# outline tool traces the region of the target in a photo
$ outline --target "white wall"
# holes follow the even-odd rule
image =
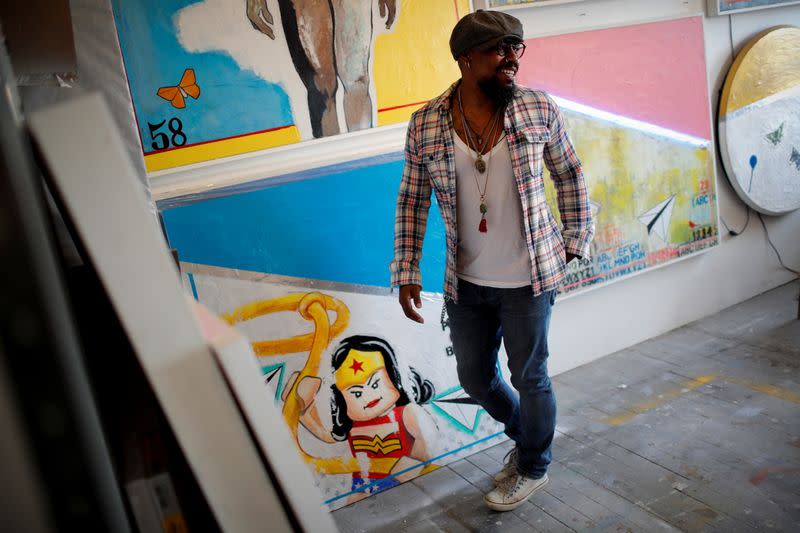
[[[791,280],[795,276],[780,267],[766,240],[759,219],[753,213],[746,231],[738,237],[730,237],[721,225],[722,240],[720,245],[695,257],[563,300],[555,307],[551,332],[551,373],[558,373],[627,347],[723,309]],[[522,20],[528,37],[627,24],[662,18],[674,18],[703,12],[705,0],[595,0],[589,2],[513,10],[513,14]],[[705,19],[706,58],[712,111],[717,109],[718,96],[733,57],[749,40],[764,29],[781,24],[800,25],[800,6],[789,6]],[[770,236],[779,250],[786,264],[797,270],[800,266],[800,210],[780,217],[765,217]],[[717,155],[717,186],[720,215],[730,227],[739,230],[744,225],[746,209],[729,184]],[[729,35],[733,38],[733,52]]]

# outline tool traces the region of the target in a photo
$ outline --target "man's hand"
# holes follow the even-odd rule
[[[246,0],[246,10],[248,18],[255,29],[259,30],[270,38],[275,39],[274,31],[272,27],[274,23],[272,15],[268,8],[265,0]]]
[[[414,307],[418,309],[422,308],[422,303],[420,295],[421,290],[421,286],[412,284],[401,286],[399,292],[399,301],[405,315],[409,319],[419,323],[424,323],[424,320],[422,316],[414,310]],[[411,302],[413,299],[413,308]]]

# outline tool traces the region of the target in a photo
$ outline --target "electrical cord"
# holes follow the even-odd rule
[[[720,220],[727,230],[729,235],[733,236],[737,236],[741,234],[745,231],[749,224],[750,216],[750,210],[749,206],[745,205],[747,216],[744,225],[741,230],[731,230],[730,228],[720,215]]]
[[[799,276],[800,276],[800,271],[795,270],[785,265],[779,252],[777,248],[774,244],[770,238],[766,224],[761,214],[762,213],[756,213],[763,227],[766,238],[773,250],[775,252],[781,266],[785,269]]]

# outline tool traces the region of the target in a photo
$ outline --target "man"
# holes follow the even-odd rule
[[[552,305],[569,260],[586,255],[594,231],[581,164],[568,137],[558,106],[543,92],[514,85],[524,47],[521,21],[503,12],[479,10],[460,19],[452,33],[449,47],[461,70],[461,79],[413,115],[408,126],[405,165],[397,202],[394,261],[391,266],[393,286],[400,286],[400,303],[407,318],[421,323],[421,278],[419,266],[431,192],[435,192],[446,228],[445,299],[460,384],[491,416],[505,425],[505,432],[516,444],[485,501],[489,508],[503,512],[516,508],[546,483],[555,423],[555,400],[547,370],[547,336]],[[563,228],[558,226],[546,203],[543,179],[543,163],[554,181]],[[502,338],[508,355],[512,386],[520,393],[518,398],[497,372],[497,354]]]

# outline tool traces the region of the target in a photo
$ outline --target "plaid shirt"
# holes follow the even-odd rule
[[[556,289],[564,277],[566,269],[565,250],[578,256],[586,256],[594,231],[586,187],[580,163],[565,129],[559,108],[547,94],[541,91],[518,87],[505,112],[504,125],[510,151],[514,177],[520,197],[527,246],[531,261],[531,277],[533,293],[537,295],[544,291]],[[408,125],[405,153],[405,165],[398,195],[395,226],[394,259],[390,265],[392,286],[411,284],[421,285],[420,262],[432,190],[436,195],[445,227],[447,249],[444,294],[447,299],[457,300],[456,256],[457,250],[456,182],[453,132],[450,112],[451,96],[457,86],[457,81],[441,95],[413,114]],[[546,202],[543,175],[543,162],[547,167],[555,184],[563,228],[559,227]]]

